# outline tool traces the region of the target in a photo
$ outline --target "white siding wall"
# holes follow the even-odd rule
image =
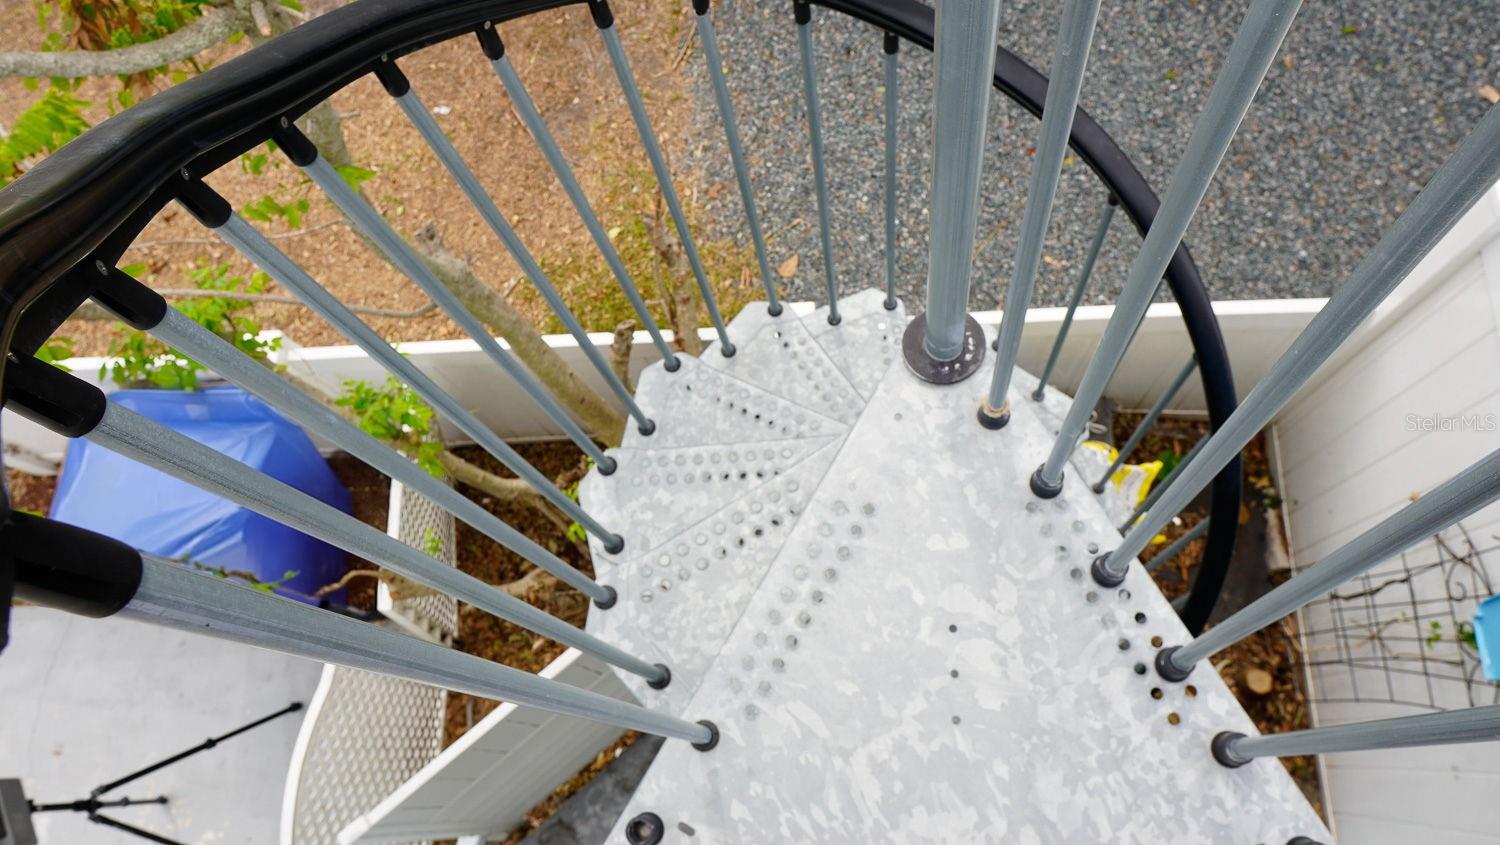
[[[1274,423],[1277,456],[1294,560],[1305,567],[1499,446],[1494,420],[1500,417],[1500,190],[1491,190]],[[1494,701],[1494,689],[1462,683],[1440,660],[1459,657],[1451,620],[1440,629],[1443,640],[1429,645],[1417,635],[1451,605],[1463,621],[1472,613],[1473,598],[1454,602],[1442,567],[1422,570],[1442,557],[1433,541],[1377,566],[1369,584],[1346,585],[1346,594],[1416,571],[1410,582],[1387,587],[1371,600],[1315,602],[1304,615],[1318,723],[1332,724],[1470,706],[1476,692]],[[1328,755],[1322,761],[1335,830],[1342,843],[1436,842],[1500,842],[1500,746],[1491,744]],[[1461,523],[1468,533],[1444,532],[1451,546],[1461,554],[1469,537],[1485,554],[1492,576],[1500,579],[1499,503]],[[1411,416],[1476,416],[1478,427],[1425,431]],[[1364,636],[1337,637],[1333,629],[1361,632]],[[1471,593],[1469,573],[1463,572],[1460,586]]]

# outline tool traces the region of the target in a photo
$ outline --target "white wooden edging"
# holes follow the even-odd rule
[[[401,351],[509,442],[558,439],[562,434],[470,340],[433,340],[398,344]],[[1218,301],[1214,306],[1229,353],[1239,394],[1246,393],[1327,300]],[[1153,304],[1106,395],[1127,411],[1147,408],[1191,352],[1175,303]],[[301,347],[286,339],[276,359],[297,374],[336,393],[344,379],[361,379],[376,384],[383,383],[387,374],[355,346]],[[3,424],[6,465],[36,474],[54,474],[65,452],[67,439],[5,410]],[[1113,310],[1109,305],[1080,307],[1053,376],[1054,387],[1071,394]],[[1022,367],[1039,373],[1066,311],[1061,308],[1034,308],[1029,310],[1019,358]],[[570,335],[549,335],[545,339],[583,381],[607,396],[607,390]],[[1168,409],[1175,413],[1202,414],[1202,390],[1193,378]],[[634,374],[658,359],[644,331],[634,337],[631,367]],[[78,377],[96,383],[103,358],[76,358],[66,362]],[[989,329],[999,324],[1000,311],[974,314]],[[442,422],[443,436],[451,443],[464,442],[460,433]],[[613,335],[597,332],[589,337],[607,351]],[[797,314],[811,314],[813,303],[790,304]],[[705,343],[714,339],[711,328],[700,331]]]
[[[492,712],[381,802],[349,824],[339,834],[340,845],[491,835],[502,836],[517,826],[528,811],[623,733],[619,728],[505,703]],[[542,669],[540,676],[637,704],[636,699],[603,662],[571,648]]]
[[[1307,566],[1500,445],[1500,187],[1484,196],[1272,422],[1275,464],[1294,565]],[[1471,705],[1466,685],[1451,679],[1458,641],[1450,623],[1430,632],[1426,621],[1451,604],[1462,622],[1478,599],[1470,580],[1428,541],[1374,567],[1367,582],[1350,582],[1335,593],[1354,596],[1386,586],[1362,601],[1316,601],[1303,611],[1304,651],[1315,664],[1308,675],[1315,724],[1334,724],[1407,715],[1431,708],[1463,708]],[[1500,759],[1491,743],[1322,755],[1320,769],[1331,826],[1340,841],[1382,844],[1422,840],[1461,843],[1494,842],[1500,823],[1500,806],[1493,799],[1500,776]],[[1500,572],[1500,506],[1487,507],[1441,536],[1460,554],[1472,540],[1492,576]],[[1481,703],[1491,703],[1493,692],[1480,685]]]

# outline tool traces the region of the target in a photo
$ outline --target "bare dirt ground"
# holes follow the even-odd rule
[[[424,50],[401,61],[416,91],[583,322],[591,330],[608,331],[630,314],[626,301],[473,38],[463,37]],[[580,6],[533,15],[502,28],[508,55],[571,163],[585,191],[648,300],[657,300],[660,264],[640,222],[659,213],[652,174],[596,29]],[[365,194],[404,236],[432,222],[451,251],[469,258],[479,277],[502,291],[545,332],[562,330],[530,285],[519,280],[519,269],[373,77],[365,77],[333,96],[355,163],[377,174],[362,185]],[[306,198],[311,206],[297,231],[278,221],[261,225],[293,259],[346,303],[409,311],[428,304],[425,296],[346,227],[341,216],[290,163],[274,153],[260,176],[232,163],[208,179],[237,209],[268,194],[283,203]],[[665,147],[690,218],[697,220],[701,192],[725,187],[700,185],[698,175],[677,166],[691,102],[677,61],[685,48],[685,5],[669,0],[640,0],[617,24],[656,131]],[[234,274],[246,274],[253,268],[176,206],[170,206],[144,231],[122,263],[147,265],[146,283],[158,288],[192,288],[184,274],[202,263],[228,262]],[[730,240],[699,243],[725,313],[732,315],[759,290],[751,281],[751,256]],[[313,314],[298,305],[257,304],[254,311],[263,328],[280,329],[301,345],[337,344],[345,340]],[[41,38],[29,0],[0,0],[0,49],[35,49]],[[439,313],[412,318],[366,318],[391,340],[457,338],[462,333]],[[111,324],[69,322],[58,332],[77,341],[79,354],[97,354],[107,348]],[[17,79],[0,81],[0,124],[7,124],[37,96]],[[114,80],[89,80],[78,95],[95,104],[86,114],[95,124],[109,116],[108,97],[119,88]],[[218,64],[246,50],[242,44],[222,46],[207,55]]]

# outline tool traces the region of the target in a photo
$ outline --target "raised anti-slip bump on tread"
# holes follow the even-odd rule
[[[835,327],[827,322],[828,308],[820,308],[805,323],[814,338],[861,396],[867,399],[871,396],[886,372],[899,355],[902,335],[906,322],[904,306],[898,301],[895,310],[886,310],[884,294],[877,289],[868,289],[840,299],[841,323]]]
[[[1067,472],[1061,496],[1040,502],[1027,490],[1027,479],[1055,435],[1030,396],[1012,395],[1012,421],[1002,432],[984,432],[973,419],[978,397],[972,390],[919,383],[904,367],[887,367],[859,420],[839,445],[814,494],[768,564],[756,560],[753,586],[736,582],[734,599],[687,625],[694,603],[673,584],[679,627],[645,629],[646,638],[681,649],[709,628],[716,656],[688,700],[672,697],[667,705],[690,719],[711,719],[720,729],[719,747],[705,755],[682,743],[667,743],[620,819],[656,812],[670,835],[692,829],[693,841],[922,842],[983,841],[1285,841],[1294,834],[1327,835],[1284,769],[1273,762],[1230,771],[1212,760],[1207,744],[1218,730],[1255,730],[1216,673],[1193,679],[1195,689],[1164,684],[1147,669],[1158,643],[1183,642],[1184,627],[1136,562],[1119,589],[1103,590],[1087,577],[1088,560],[1119,536],[1079,473]],[[1035,385],[1018,373],[1018,392]],[[616,636],[632,620],[616,617]],[[838,327],[818,333],[826,344]],[[810,470],[822,451],[799,466]]]
[[[644,370],[636,390],[637,403],[659,423],[654,434],[644,438],[628,426],[621,446],[629,448],[660,448],[719,444],[738,445],[743,443],[843,434],[847,425],[705,365],[700,359],[679,355],[682,366],[677,372],[667,373],[658,363]]]
[[[663,691],[652,690],[636,676],[620,676],[645,705],[680,713],[733,628],[788,534],[793,530],[843,441],[830,438],[822,447],[771,480],[658,545],[618,561],[596,557],[599,581],[618,590],[620,601],[611,611],[589,613],[587,630],[648,660],[671,666],[674,681]]]
[[[827,416],[852,424],[863,409],[864,397],[847,381],[843,372],[819,344],[803,321],[787,309],[777,316],[770,315],[764,303],[750,303],[727,327],[728,335],[738,351],[731,359],[721,356],[715,343],[706,349],[701,359],[707,365],[770,391]]]
[[[659,449],[618,449],[608,452],[620,465],[617,472],[608,477],[591,472],[580,485],[579,494],[591,514],[605,524],[614,526],[626,538],[625,557],[630,557],[660,545],[678,532],[776,478],[836,438],[829,436],[728,445],[696,446]]]

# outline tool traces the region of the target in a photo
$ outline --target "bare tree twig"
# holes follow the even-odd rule
[[[214,238],[186,238],[151,241],[143,241],[132,243],[126,250],[157,248],[161,247],[183,245],[223,245],[224,241]],[[310,227],[291,231],[266,235],[266,240],[277,240],[295,238],[310,234],[333,227],[345,225],[346,221],[341,219]]]
[[[159,39],[116,49],[97,51],[12,51],[0,52],[0,77],[69,78],[127,76],[187,59],[222,42],[246,28],[247,21],[237,10],[227,7],[214,7],[181,29]]]

